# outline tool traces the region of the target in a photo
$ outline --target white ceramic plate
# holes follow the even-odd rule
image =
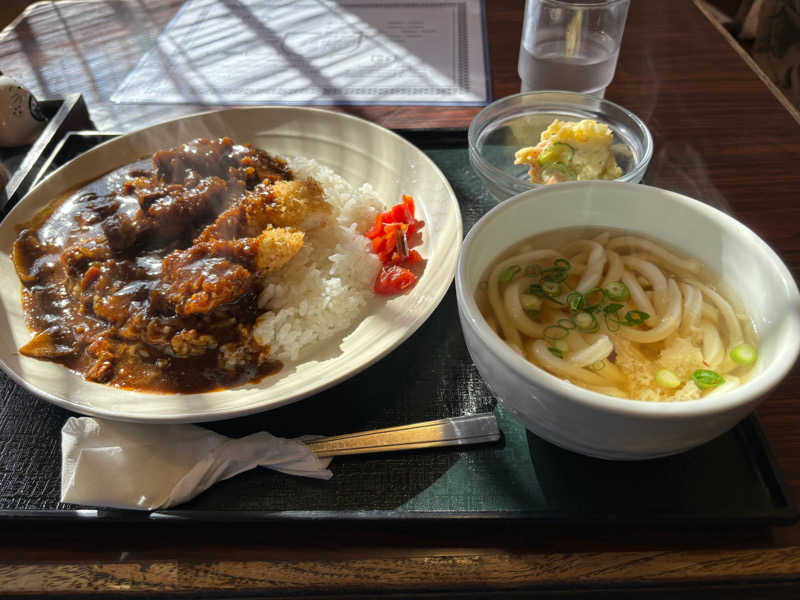
[[[0,227],[0,366],[17,382],[44,399],[78,413],[120,420],[157,423],[194,422],[224,419],[267,410],[302,399],[345,380],[382,358],[406,340],[430,315],[444,296],[453,278],[462,237],[462,223],[457,199],[447,180],[435,164],[417,148],[389,130],[355,117],[318,109],[282,107],[254,107],[199,114],[156,125],[107,142],[63,166],[34,189],[10,212]],[[387,205],[396,204],[404,193],[414,196],[419,218],[424,219],[423,242],[418,249],[427,262],[421,278],[409,293],[376,303],[360,323],[343,337],[316,348],[304,363],[286,364],[281,372],[259,383],[222,391],[187,395],[139,393],[90,382],[60,365],[19,355],[16,349],[30,339],[20,302],[21,288],[9,256],[17,225],[26,221],[59,194],[151,153],[201,136],[216,137],[225,135],[276,153],[307,156],[327,165],[355,186],[370,182]]]

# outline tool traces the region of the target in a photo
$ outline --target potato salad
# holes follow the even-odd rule
[[[623,175],[611,150],[613,139],[613,135],[608,125],[587,119],[576,122],[561,121],[556,118],[541,135],[539,143],[535,146],[522,148],[515,153],[515,164],[528,164],[531,183],[550,184],[574,180],[613,180]]]

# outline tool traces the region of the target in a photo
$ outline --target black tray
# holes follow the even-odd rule
[[[88,110],[81,94],[70,94],[61,99],[40,101],[40,109],[47,119],[47,124],[40,135],[31,145],[7,148],[0,148],[0,161],[9,172],[10,178],[6,186],[0,193],[0,216],[6,213],[33,185],[46,171],[45,161],[56,153],[56,146],[64,140],[68,132],[85,129],[93,129],[94,125],[89,117]]]
[[[88,509],[59,503],[60,429],[70,413],[36,398],[0,374],[0,519],[76,521],[81,518],[104,523],[177,522],[197,523],[368,520],[403,523],[461,520],[555,523],[676,524],[713,526],[787,524],[797,520],[798,512],[756,417],[751,415],[725,435],[685,454],[641,462],[612,462],[584,457],[558,448],[529,433],[495,403],[468,356],[458,322],[455,295],[452,288],[429,320],[404,344],[373,367],[330,390],[291,405],[248,417],[203,425],[234,438],[264,429],[282,437],[313,432],[330,435],[494,410],[504,437],[500,443],[466,448],[451,448],[335,458],[333,479],[326,482],[286,476],[262,468],[220,483],[180,508],[149,513]],[[464,130],[399,131],[429,155],[448,177],[460,201],[465,231],[494,204],[469,166]],[[69,134],[45,161],[48,171],[115,134],[83,132]],[[407,375],[403,386],[384,385],[399,373]]]

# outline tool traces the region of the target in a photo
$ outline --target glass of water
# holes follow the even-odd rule
[[[518,67],[518,71],[522,82],[521,91],[546,90],[565,90],[589,94],[602,98],[615,73],[616,65],[630,0],[526,0],[522,37]]]

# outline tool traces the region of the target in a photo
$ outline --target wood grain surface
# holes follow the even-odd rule
[[[340,593],[408,592],[555,589],[573,586],[602,588],[639,587],[649,585],[731,583],[790,580],[800,567],[800,552],[795,547],[763,551],[735,550],[724,558],[710,551],[548,553],[520,555],[499,551],[488,553],[461,552],[444,555],[397,557],[324,558],[316,557],[312,560],[231,561],[225,560],[189,562],[178,560],[126,561],[61,564],[38,563],[0,568],[0,578],[8,577],[7,593],[24,592],[36,585],[53,593],[96,592],[114,590],[135,590],[141,593],[201,593],[210,590],[244,593],[330,592],[332,581]],[[737,577],[731,577],[730,566],[737,564]]]
[[[0,596],[37,598],[49,593],[64,597],[329,597],[372,597],[384,592],[395,596],[524,597],[535,591],[539,597],[657,597],[724,598],[800,598],[800,525],[730,532],[658,527],[568,529],[541,527],[470,526],[383,527],[379,524],[202,528],[149,526],[107,529],[95,526],[33,525],[9,523],[0,543]],[[630,8],[617,73],[605,96],[639,115],[651,128],[656,150],[644,182],[697,197],[733,213],[770,243],[796,276],[800,271],[800,169],[800,131],[797,113],[777,95],[733,41],[690,0],[635,0]],[[5,72],[20,79],[42,98],[82,91],[98,128],[125,131],[199,109],[195,106],[149,107],[111,104],[108,97],[178,8],[180,1],[139,0],[127,2],[40,2],[0,36],[0,63]],[[800,374],[796,368],[758,410],[767,436],[795,497],[800,493],[800,405],[797,395]],[[519,91],[516,69],[524,1],[486,0],[492,93],[496,99]],[[391,127],[466,127],[479,109],[407,106],[339,108]]]

